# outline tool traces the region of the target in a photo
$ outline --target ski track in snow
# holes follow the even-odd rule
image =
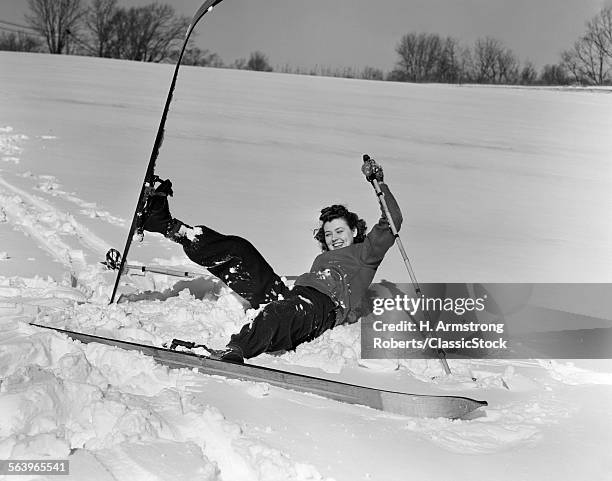
[[[88,202],[71,193],[62,190],[60,182],[55,176],[43,174],[39,176],[27,171],[17,175],[25,178],[29,178],[38,182],[34,188],[39,191],[54,197],[58,197],[74,204],[80,207],[80,213],[93,219],[99,219],[114,225],[124,226],[126,222],[124,219],[114,216],[109,212],[99,208],[95,202]],[[0,128],[0,154],[3,161],[18,164],[20,163],[20,156],[23,151],[22,143],[30,138],[26,135],[14,133],[14,129],[9,126]],[[57,139],[55,136],[42,135],[38,138],[45,141]]]
[[[80,271],[85,269],[86,263],[79,251],[74,251],[60,238],[60,234],[67,234],[77,239],[80,244],[103,256],[109,248],[109,244],[92,233],[84,226],[76,221],[72,215],[61,211],[42,199],[30,194],[19,188],[8,183],[4,178],[0,176],[0,194],[5,212],[12,223],[37,240],[40,246],[45,249],[59,261],[69,267]]]
[[[35,189],[55,197],[59,197],[80,207],[81,207],[80,213],[93,219],[100,219],[114,225],[125,226],[126,223],[124,219],[114,216],[107,211],[102,210],[98,208],[96,203],[85,201],[76,196],[61,189],[61,185],[56,177],[49,175],[41,175],[35,176],[28,171],[21,176],[35,178],[38,182]]]
[[[0,175],[0,223],[8,223],[32,239],[55,260],[59,262],[86,284],[90,280],[88,287],[92,291],[99,288],[100,280],[96,278],[100,268],[88,264],[86,251],[98,258],[103,258],[110,246],[106,241],[100,238],[76,220],[72,214],[64,211],[38,196],[32,194],[8,182],[4,176]],[[90,215],[111,222],[121,221],[107,213],[98,213],[95,204],[88,203],[59,189],[55,178],[51,176],[37,176],[48,183],[38,184],[35,188],[44,192],[51,192],[81,206],[86,206],[96,215]],[[11,127],[0,128],[0,152],[9,154],[20,153],[22,149],[19,144],[28,136],[14,134]],[[21,176],[34,177],[29,172]]]

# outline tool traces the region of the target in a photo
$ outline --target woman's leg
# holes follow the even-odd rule
[[[265,306],[261,313],[250,323],[244,325],[239,333],[232,336],[228,346],[231,351],[238,348],[244,358],[254,357],[264,352],[270,352],[295,349],[299,344],[309,341],[321,335],[324,331],[333,327],[335,323],[335,314],[334,305],[329,297],[311,288],[305,287],[295,287],[288,298],[272,302]]]
[[[172,196],[172,182],[164,179],[149,198],[143,213],[142,225],[144,230],[151,232],[157,232],[182,245],[186,254],[191,260],[204,267],[227,284],[230,288],[248,301],[256,309],[260,304],[272,301],[287,293],[288,289],[259,252],[251,243],[240,237],[223,235],[205,226],[191,227],[172,217],[168,203],[168,196]]]
[[[199,226],[192,228],[181,223],[182,227],[172,229],[175,233],[170,233],[169,237],[182,245],[187,256],[196,263],[205,267],[234,291],[247,300],[253,308],[257,308],[260,304],[267,303],[287,294],[288,289],[279,277],[255,247],[248,241],[241,237],[221,234],[205,226]],[[181,222],[174,219],[175,223]]]

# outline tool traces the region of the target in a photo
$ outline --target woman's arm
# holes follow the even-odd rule
[[[381,206],[382,215],[378,223],[374,225],[370,232],[368,233],[364,242],[365,246],[362,261],[367,264],[379,265],[386,253],[395,241],[395,237],[391,231],[388,220]],[[387,185],[383,182],[379,182],[380,187],[389,210],[392,219],[397,230],[399,231],[403,221],[403,217],[397,202]]]
[[[388,186],[382,181],[379,185],[383,194],[392,219],[396,229],[399,233],[403,220],[403,217],[401,211],[397,202],[390,190]],[[384,211],[381,204],[381,209],[382,215],[381,219],[379,223],[384,220],[387,226],[389,225]]]

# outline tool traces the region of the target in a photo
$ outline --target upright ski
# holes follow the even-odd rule
[[[163,141],[165,124],[174,91],[180,65],[189,39],[192,32],[199,20],[215,6],[223,0],[206,0],[197,11],[188,27],[179,57],[176,64],[172,80],[150,158],[136,206],[135,212],[131,224],[121,260],[121,264],[117,274],[110,300],[111,305],[114,301],[115,297],[122,273],[123,273],[129,250],[135,233],[142,235],[142,223],[143,225],[142,213],[148,198],[154,189],[154,184],[156,180],[155,172],[155,164]]]
[[[480,401],[465,397],[451,396],[422,395],[388,391],[298,374],[249,364],[236,364],[212,359],[189,352],[182,352],[97,336],[31,323],[34,326],[53,330],[64,334],[73,339],[86,343],[98,343],[141,352],[172,368],[194,368],[205,374],[256,382],[264,382],[277,387],[316,394],[331,399],[346,403],[361,405],[384,411],[413,417],[430,418],[443,417],[453,419],[467,418],[472,411],[487,405],[487,401]]]

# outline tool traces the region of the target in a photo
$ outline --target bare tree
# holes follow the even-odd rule
[[[436,81],[447,83],[455,83],[461,81],[461,66],[459,48],[458,42],[454,38],[448,37],[442,43],[437,69]]]
[[[113,28],[111,39],[108,43],[109,57],[149,62],[160,62],[168,58],[173,50],[182,43],[189,21],[188,17],[176,17],[173,6],[158,4],[151,4],[141,7],[133,7],[129,9],[118,9],[112,17],[111,21]]]
[[[7,51],[32,52],[38,51],[42,45],[39,39],[20,31],[21,32],[0,33],[0,50]]]
[[[612,6],[607,6],[602,9],[591,21],[587,23],[587,32],[586,36],[591,40],[602,53],[610,59],[612,58]]]
[[[241,70],[246,69],[247,61],[245,58],[240,58],[235,60],[234,61],[231,65],[230,63],[230,68]]]
[[[514,84],[518,82],[519,78],[519,61],[513,52],[509,49],[505,49],[500,54],[498,58],[499,79],[499,83]]]
[[[546,65],[544,66],[540,75],[539,83],[546,85],[566,85],[570,83],[567,72],[563,66],[558,64],[553,65]]]
[[[392,70],[387,74],[385,79],[388,81],[401,82],[405,82],[406,78],[405,73],[400,70],[396,68]]]
[[[501,47],[498,40],[487,37],[484,39],[478,39],[474,46],[473,64],[475,80],[480,83],[495,83],[498,74],[497,69],[497,55]]]
[[[473,64],[475,81],[482,83],[516,83],[518,75],[518,62],[511,50],[504,48],[503,44],[497,39],[489,37],[484,38],[479,38],[474,45],[473,58]]]
[[[399,58],[394,70],[387,76],[391,80],[422,82],[438,82],[453,83],[462,81],[463,77],[461,56],[462,54],[460,46],[456,39],[449,37],[443,38],[436,34],[410,33],[403,36],[396,48]]]
[[[117,0],[93,0],[91,5],[87,11],[85,18],[85,24],[89,31],[98,56],[101,57],[111,57],[116,34],[115,23],[114,24],[115,17],[118,13]]]
[[[582,84],[597,85],[602,85],[610,80],[610,59],[600,47],[587,35],[585,35],[574,43],[573,48],[562,53],[562,58],[563,64],[573,76],[575,81]]]
[[[341,67],[335,68],[332,74],[333,77],[346,78],[357,78],[358,76],[357,68],[356,67],[348,66],[343,66],[345,67]]]
[[[533,64],[528,60],[524,65],[522,69],[521,69],[519,82],[523,85],[531,85],[535,84],[538,78],[537,72]]]
[[[249,70],[269,72],[273,70],[269,63],[267,56],[263,52],[259,51],[255,51],[250,54],[250,58],[246,64],[245,68]]]
[[[563,66],[568,70],[576,82],[586,84],[601,85],[609,83],[612,79],[612,5],[603,8],[595,17],[588,22],[585,34],[576,41],[571,49],[567,50],[562,53]]]
[[[474,74],[475,70],[474,66],[474,62],[472,53],[469,47],[461,47],[458,57],[459,78],[458,81],[461,82],[470,82],[475,81]]]
[[[384,76],[384,74],[382,70],[374,67],[366,66],[361,73],[360,77],[363,79],[370,80],[383,80]]]
[[[182,64],[188,65],[219,68],[223,66],[223,61],[219,55],[206,49],[203,50],[190,44],[187,48],[182,59]],[[179,48],[171,52],[169,59],[174,62],[177,60],[180,53]]]
[[[438,34],[410,33],[403,36],[396,48],[396,51],[399,56],[399,60],[396,65],[395,72],[397,79],[414,82],[435,81],[438,67],[438,62],[442,54],[442,42]]]
[[[55,53],[59,54],[63,53],[66,49],[68,42],[69,35],[77,30],[85,11],[82,6],[81,0],[28,0],[28,5],[31,13],[25,16],[25,17],[30,26],[42,36],[44,37],[50,53]]]

